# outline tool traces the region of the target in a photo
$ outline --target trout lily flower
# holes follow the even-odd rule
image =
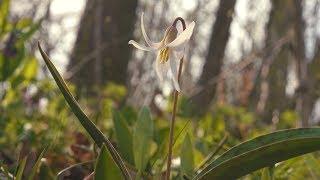
[[[144,23],[143,12],[141,18],[141,26],[142,34],[147,45],[147,46],[142,45],[131,39],[128,43],[141,50],[155,52],[157,56],[155,64],[156,73],[161,82],[166,77],[168,72],[172,73],[171,74],[175,90],[181,92],[178,80],[178,74],[177,72],[178,68],[177,63],[183,56],[179,55],[179,50],[183,49],[184,45],[188,42],[192,34],[195,25],[194,21],[187,26],[182,32],[178,34],[178,31],[176,27],[176,20],[172,25],[167,28],[161,41],[156,43],[151,41],[147,35],[145,30]]]

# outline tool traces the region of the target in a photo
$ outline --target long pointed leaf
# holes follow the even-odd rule
[[[27,160],[27,156],[25,156],[21,161],[19,164],[19,166],[16,174],[16,178],[14,179],[18,180],[22,180],[23,176],[23,174]]]
[[[132,165],[134,165],[133,148],[132,138],[132,134],[130,131],[128,126],[126,122],[122,117],[120,113],[115,110],[114,109],[112,113],[113,115],[113,121],[115,132],[116,137],[120,152],[123,157]]]
[[[101,147],[103,143],[106,143],[107,148],[109,151],[112,157],[115,161],[121,170],[123,174],[127,179],[131,179],[129,172],[128,172],[122,159],[111,143],[109,139],[106,137],[104,135],[87,116],[81,108],[73,96],[70,92],[65,82],[47,55],[42,49],[39,42],[38,41],[38,46],[41,54],[45,62],[55,81],[63,95],[68,104],[78,119],[81,124],[85,129],[98,146]]]
[[[137,120],[135,126],[133,136],[133,146],[135,149],[133,153],[134,153],[134,155],[135,165],[139,172],[137,173],[139,174],[143,173],[147,165],[148,161],[150,157],[151,145],[152,145],[153,129],[153,122],[150,115],[149,109],[145,107],[143,107],[140,112]]]
[[[47,148],[46,149],[45,147],[39,156],[35,164],[32,169],[30,174],[28,178],[29,180],[33,180],[35,175],[38,170],[41,163],[41,160],[44,155],[45,151],[46,153]]]
[[[271,166],[278,162],[280,162],[288,159],[294,157],[315,151],[320,150],[320,128],[302,128],[300,129],[296,129],[284,130],[261,136],[245,142],[239,145],[234,147],[215,160],[200,172],[194,179],[235,179],[259,169],[265,167]]]
[[[111,157],[105,146],[106,145],[103,145],[99,154],[95,167],[94,179],[99,180],[121,180],[122,178],[121,172],[119,168],[116,165],[114,161]]]
[[[182,175],[192,176],[194,169],[194,156],[192,144],[191,139],[189,134],[187,134],[184,139],[181,149],[181,153],[180,160],[181,158],[181,163],[180,167]]]

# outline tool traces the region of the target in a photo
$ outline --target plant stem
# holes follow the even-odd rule
[[[168,157],[167,166],[166,176],[166,180],[169,180],[170,177],[171,167],[172,154],[173,144],[174,128],[176,112],[178,99],[179,92],[176,90],[175,89],[174,96],[174,103],[173,108],[172,117],[170,125],[169,143]],[[180,78],[182,70],[183,62],[183,57],[180,61],[178,73],[178,83],[180,83]]]
[[[173,143],[174,129],[175,120],[177,105],[179,92],[176,89],[174,92],[174,103],[173,108],[172,117],[170,125],[169,142],[168,156],[167,163],[166,178],[164,179],[169,180],[170,176],[171,169],[172,153],[173,146],[174,142]],[[172,25],[176,27],[177,22],[180,21],[184,30],[186,29],[186,25],[184,19],[180,17],[177,17],[174,21]],[[182,70],[183,62],[183,56],[180,60],[179,68],[178,73],[178,83],[180,83],[180,79]]]

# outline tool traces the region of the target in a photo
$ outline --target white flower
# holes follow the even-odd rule
[[[143,12],[141,18],[141,26],[142,34],[146,42],[147,46],[142,45],[133,40],[129,40],[128,44],[132,44],[135,47],[142,50],[156,52],[157,56],[155,66],[158,78],[162,81],[167,74],[168,70],[172,74],[172,78],[175,89],[180,92],[180,87],[178,81],[177,66],[177,62],[181,59],[178,54],[178,50],[186,44],[189,40],[192,34],[195,25],[194,21],[187,26],[186,29],[179,34],[177,28],[173,25],[169,26],[166,30],[163,38],[160,42],[156,43],[152,42],[147,35],[144,27],[144,23]]]

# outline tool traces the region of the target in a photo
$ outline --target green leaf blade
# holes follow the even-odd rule
[[[194,157],[192,145],[191,139],[189,134],[187,134],[184,139],[181,149],[181,169],[182,175],[192,176],[194,169]]]
[[[126,122],[122,117],[120,113],[114,110],[113,111],[113,121],[115,132],[116,137],[119,148],[121,154],[130,164],[134,165],[133,146],[132,138],[133,138],[127,123]]]
[[[138,119],[135,126],[133,135],[133,139],[134,155],[135,165],[138,170],[139,173],[142,173],[145,169],[147,165],[148,161],[150,157],[150,153],[152,144],[153,132],[153,122],[149,111],[147,107],[143,107],[138,116]]]
[[[88,117],[81,108],[69,90],[65,82],[47,55],[42,49],[39,42],[38,43],[38,47],[40,51],[41,55],[60,90],[71,109],[76,116],[79,121],[84,128],[98,146],[101,147],[103,143],[106,143],[106,146],[112,157],[115,161],[126,179],[131,179],[129,172],[128,172],[122,159],[111,143],[109,139],[106,137],[104,135]]]
[[[36,161],[35,165],[33,166],[30,174],[28,178],[29,180],[33,180],[37,172],[38,171],[41,164],[41,160],[43,157],[47,149],[48,148],[44,148],[42,152],[40,154]]]
[[[18,180],[22,180],[23,176],[23,174],[26,164],[27,160],[27,156],[26,156],[20,161],[19,166],[17,170],[16,177],[15,179]]]
[[[279,131],[269,134],[261,136],[245,142],[231,149],[209,164],[206,168],[196,175],[194,179],[235,179],[259,169],[265,167],[272,166],[276,163],[298,156],[315,151],[320,150],[320,128],[303,128],[299,129],[294,129]]]
[[[70,92],[65,82],[53,64],[49,58],[44,52],[41,47],[39,43],[38,45],[39,49],[42,56],[47,66],[53,77],[64,97],[70,107],[82,125],[84,127],[91,137],[99,147],[106,141],[106,137],[103,134],[87,116],[82,110],[80,106],[76,101],[72,94]]]
[[[104,144],[103,144],[96,163],[94,173],[95,171],[94,178],[94,179],[99,180],[122,180],[123,175],[122,177],[121,171],[116,164],[112,158],[110,154],[107,150]]]

